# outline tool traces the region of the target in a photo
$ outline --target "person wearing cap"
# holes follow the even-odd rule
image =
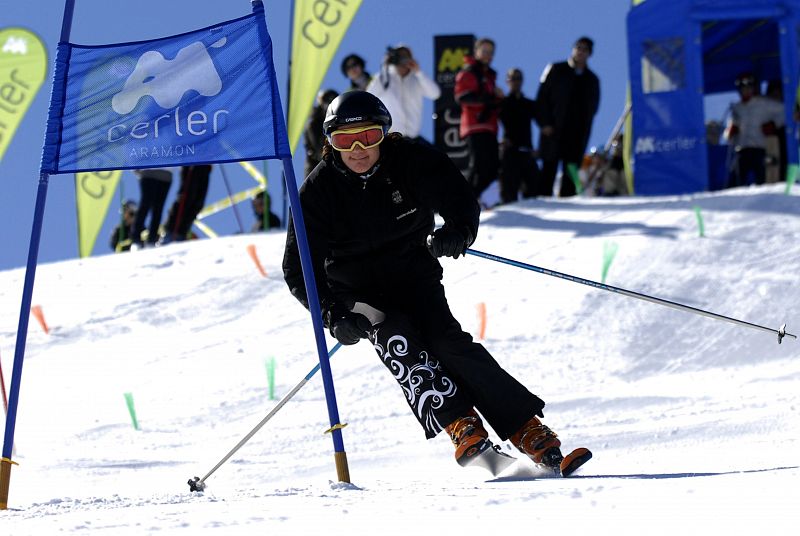
[[[576,177],[571,177],[568,171],[570,163],[579,169],[587,147],[594,117],[598,109],[600,97],[599,79],[587,64],[593,50],[593,41],[585,36],[579,38],[573,45],[570,58],[566,61],[549,64],[543,71],[536,99],[539,110],[540,141],[539,150],[542,161],[538,195],[548,197],[552,196],[558,165],[562,163],[562,178],[558,196],[564,197],[577,195]]]
[[[137,209],[137,205],[133,200],[128,200],[121,206],[121,222],[114,227],[110,236],[110,247],[113,251],[118,252],[130,251],[132,249],[137,249],[136,245],[132,248],[133,240]]]
[[[440,97],[441,91],[437,83],[423,72],[414,58],[410,48],[403,45],[387,48],[387,53],[382,66],[380,74],[372,80],[368,86],[367,91],[377,96],[386,106],[392,117],[391,132],[398,132],[407,137],[421,141],[427,141],[420,137],[422,125],[424,99],[434,100]]]
[[[304,170],[304,176],[308,175],[321,159],[321,155],[324,139],[322,132],[322,126],[328,106],[332,100],[338,96],[338,92],[332,89],[320,90],[317,96],[315,105],[310,115],[304,131],[304,141],[306,152],[306,156]]]
[[[740,96],[740,101],[732,105],[731,116],[725,129],[725,138],[734,148],[736,156],[736,165],[729,179],[729,187],[753,184],[763,184],[765,180],[766,136],[775,134],[777,129],[784,125],[784,108],[782,103],[760,95],[758,83],[754,75],[748,72],[740,74],[734,82]]]
[[[501,439],[509,439],[535,461],[558,466],[561,462],[560,439],[538,420],[545,403],[504,370],[482,345],[473,341],[450,312],[442,282],[443,272],[439,257],[461,258],[477,236],[480,208],[467,182],[446,154],[425,144],[416,143],[396,133],[389,133],[393,119],[382,101],[366,91],[346,91],[329,105],[323,128],[326,139],[322,161],[303,182],[299,192],[309,249],[324,324],[337,341],[348,346],[367,338],[404,392],[406,400],[429,440],[444,430],[455,445],[458,464],[467,465],[493,446],[477,412],[481,412]],[[293,221],[288,228],[283,263],[284,278],[291,292],[306,309],[309,305]],[[444,224],[435,230],[434,213],[439,213]],[[585,448],[576,463],[581,463],[592,456]]]
[[[365,60],[360,56],[356,54],[350,54],[342,60],[341,66],[341,70],[344,76],[349,79],[351,84],[350,89],[358,89],[365,90],[370,81],[371,77],[369,73],[365,69]]]
[[[251,228],[251,233],[254,233],[279,228],[281,224],[280,220],[277,215],[272,212],[271,207],[271,196],[263,191],[257,194],[252,200],[252,205],[255,221]]]
[[[531,127],[536,118],[536,102],[526,97],[522,92],[523,74],[519,68],[508,69],[506,80],[509,90],[501,102],[499,118],[503,128],[503,137],[500,147],[500,198],[503,203],[516,202],[521,192],[523,198],[534,197],[536,193],[538,170],[533,147]]]

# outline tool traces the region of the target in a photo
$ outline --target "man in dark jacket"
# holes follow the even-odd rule
[[[397,133],[387,135],[392,119],[382,102],[369,92],[351,91],[338,96],[329,107],[324,126],[327,141],[321,164],[307,177],[299,192],[324,323],[339,342],[349,345],[367,337],[402,387],[412,410],[430,439],[445,429],[456,447],[456,460],[464,466],[493,446],[475,408],[480,411],[503,440],[508,438],[535,461],[558,467],[562,460],[559,439],[535,417],[541,415],[545,403],[502,369],[482,345],[473,342],[450,312],[441,282],[443,270],[436,257],[461,257],[477,235],[479,207],[462,175],[446,155],[435,149],[403,138]],[[285,279],[293,295],[308,309],[308,302],[293,224],[289,225],[283,266]],[[444,219],[444,225],[433,232],[435,211]],[[580,462],[592,455],[586,451]]]
[[[568,165],[574,164],[576,170],[580,167],[590,135],[593,119],[598,109],[600,96],[599,79],[589,68],[587,62],[593,51],[593,41],[587,37],[581,37],[574,44],[571,56],[568,61],[548,65],[543,72],[536,101],[539,108],[539,121],[541,137],[539,150],[542,160],[542,168],[539,195],[550,197],[552,193],[559,162],[563,162],[560,197],[574,196],[577,192],[576,184],[577,178],[570,175]]]

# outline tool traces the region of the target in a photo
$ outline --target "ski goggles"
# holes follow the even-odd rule
[[[335,150],[342,152],[350,152],[354,150],[357,145],[364,149],[369,149],[378,145],[384,140],[385,133],[383,127],[379,125],[369,125],[369,126],[337,130],[332,132],[329,137],[329,142]]]

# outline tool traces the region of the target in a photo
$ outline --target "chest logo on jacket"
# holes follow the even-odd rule
[[[392,199],[393,203],[397,204],[401,204],[403,202],[403,198],[401,194],[398,190],[395,190],[392,194]]]

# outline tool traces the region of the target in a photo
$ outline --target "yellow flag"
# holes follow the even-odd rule
[[[296,0],[293,28],[289,106],[287,121],[287,127],[290,147],[294,153],[324,76],[339,45],[354,16],[361,4],[361,0],[354,0],[346,2],[320,2],[316,0]]]
[[[42,41],[34,34],[25,28],[11,28],[0,29],[0,160],[1,160],[18,126],[44,80],[47,72],[47,53]]]
[[[115,171],[99,171],[76,174],[76,197],[78,220],[79,254],[80,258],[91,256],[97,237],[105,219],[108,209],[120,179],[122,172],[117,170]]]

